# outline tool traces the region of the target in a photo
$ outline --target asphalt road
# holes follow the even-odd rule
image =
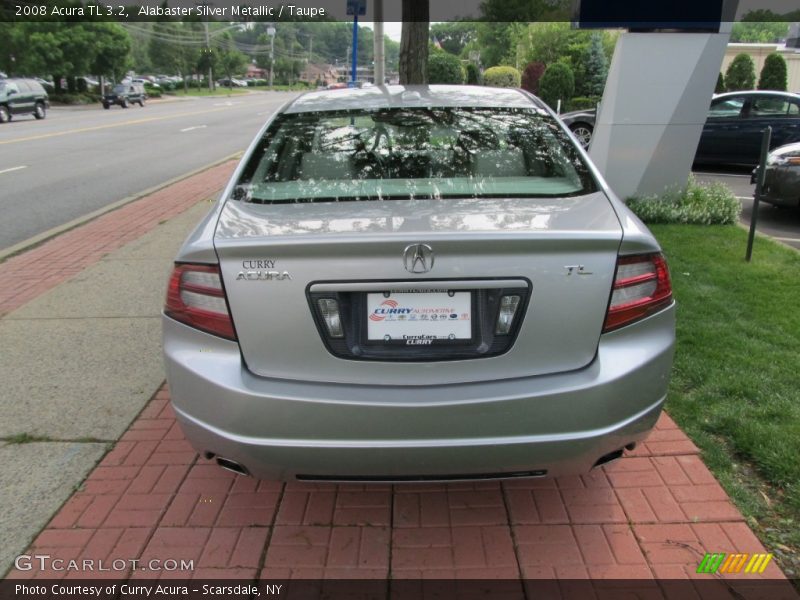
[[[53,108],[43,122],[28,116],[15,116],[11,122],[0,126],[0,251],[53,228],[245,149],[271,113],[296,94],[283,92],[258,92],[244,95],[148,102],[144,107],[102,109],[100,105],[77,108]]]
[[[757,222],[757,230],[793,247],[800,249],[800,210],[784,208],[778,208],[766,203],[759,203]],[[755,185],[750,183],[750,170],[720,169],[695,169],[695,175],[697,180],[701,182],[721,181],[730,187],[734,193],[742,202],[743,208],[741,221],[749,226],[753,211],[753,197]]]

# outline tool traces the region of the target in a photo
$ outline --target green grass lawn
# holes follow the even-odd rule
[[[734,226],[655,225],[651,227],[668,256],[677,306],[677,350],[667,410],[701,449],[706,462],[756,530],[769,551],[775,552],[788,576],[800,577],[800,364],[800,253],[763,238],[757,238],[751,264],[744,261],[747,232]]]

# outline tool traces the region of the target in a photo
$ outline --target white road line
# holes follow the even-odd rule
[[[202,129],[207,127],[207,125],[202,125],[198,126],[194,126],[185,128],[180,130],[180,132],[186,132],[198,129]]]
[[[226,101],[228,102],[219,103],[215,103],[214,106],[232,106],[237,105],[243,103],[241,102],[236,102]]]
[[[2,174],[16,171],[21,170],[27,168],[27,165],[22,165],[24,166],[19,166],[6,169],[2,170],[0,170],[0,174]]]
[[[753,196],[735,196],[735,198],[742,200],[753,200]]]

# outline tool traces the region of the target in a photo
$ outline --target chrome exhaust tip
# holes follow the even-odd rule
[[[249,476],[250,474],[246,468],[238,463],[232,460],[217,456],[215,460],[216,460],[217,465],[224,469],[235,473],[241,475],[245,476]]]

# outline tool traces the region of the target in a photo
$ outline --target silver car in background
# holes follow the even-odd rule
[[[364,89],[310,92],[283,106],[257,135],[216,206],[182,245],[170,280],[163,320],[165,364],[174,408],[187,438],[198,451],[228,469],[262,478],[317,480],[400,481],[557,476],[585,472],[618,457],[649,434],[665,402],[674,349],[674,305],[667,266],[656,239],[610,190],[562,124],[540,100],[520,90],[460,86],[376,87]]]

